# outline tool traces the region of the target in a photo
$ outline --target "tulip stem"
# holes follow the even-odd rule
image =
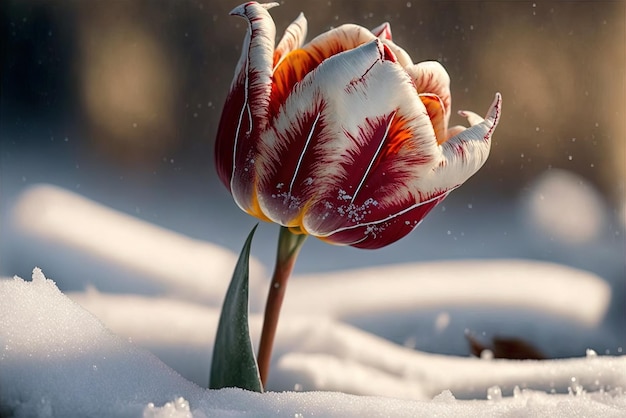
[[[290,231],[289,227],[281,227],[279,235],[276,262],[270,286],[265,309],[264,320],[259,347],[258,360],[259,371],[262,385],[265,387],[269,370],[272,350],[281,308],[285,293],[288,280],[292,271],[299,252],[307,236],[304,234],[296,234]]]

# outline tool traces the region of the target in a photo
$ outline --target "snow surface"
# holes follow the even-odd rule
[[[510,414],[517,416],[619,416],[626,411],[626,397],[622,389],[626,384],[626,357],[598,356],[592,353],[581,359],[515,362],[429,355],[393,345],[376,337],[330,320],[318,323],[313,318],[283,321],[279,343],[283,352],[287,345],[291,351],[279,354],[278,370],[279,380],[288,381],[290,374],[299,381],[328,390],[377,391],[390,397],[358,397],[337,392],[292,392],[257,394],[235,389],[207,391],[185,379],[147,351],[111,332],[92,314],[60,292],[52,280],[47,280],[39,269],[34,269],[32,283],[16,278],[0,282],[0,296],[3,302],[0,312],[1,352],[0,397],[3,413],[18,416],[143,416],[154,417],[223,416],[433,416],[454,416],[465,415],[496,416]],[[468,395],[468,391],[492,398],[484,401],[459,401],[454,392]],[[537,387],[567,394],[548,394],[536,390],[520,389],[519,385]],[[169,334],[167,321],[159,330],[149,330],[144,334]],[[115,307],[114,300],[104,304],[115,310],[129,312],[123,305]],[[433,400],[411,401],[398,399],[391,396]],[[182,305],[166,313],[186,312]],[[207,312],[203,316],[216,318],[218,312]],[[99,299],[98,295],[92,294],[88,298]]]
[[[623,336],[616,327],[623,317],[624,298],[615,295],[616,286],[593,273],[558,264],[525,260],[464,260],[401,264],[296,276],[290,282],[278,332],[267,392],[261,395],[236,389],[205,391],[219,309],[237,255],[211,243],[194,240],[116,212],[67,191],[49,186],[38,186],[24,193],[13,209],[15,228],[32,242],[43,241],[42,250],[65,246],[75,253],[74,263],[84,276],[82,282],[53,277],[60,287],[35,267],[32,282],[10,277],[0,280],[0,416],[96,416],[145,417],[231,416],[337,417],[368,416],[554,416],[626,416],[626,358],[623,354]],[[492,336],[520,337],[533,344],[551,360],[494,360],[486,350],[481,358],[470,358],[466,333],[487,344]],[[253,261],[251,292],[251,337],[258,342],[267,277],[261,262]],[[542,228],[546,236],[567,240],[563,226],[550,221]],[[121,280],[108,291],[97,266]],[[540,205],[527,209],[527,222],[541,217],[533,212],[547,210]],[[138,289],[129,278],[141,277]],[[582,238],[593,240],[591,232]]]

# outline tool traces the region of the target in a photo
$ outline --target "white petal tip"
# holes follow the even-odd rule
[[[475,113],[470,111],[464,110],[459,110],[458,113],[459,115],[468,119],[469,123],[473,126],[480,123],[487,119],[493,126],[497,125],[500,115],[501,110],[502,98],[501,94],[499,92],[495,94],[494,100],[492,103],[484,119]]]
[[[271,8],[279,6],[279,3],[277,2],[271,2],[269,3],[264,3],[260,4],[260,6],[265,8],[266,9],[271,9]]]
[[[232,10],[230,11],[229,15],[242,16],[246,16],[246,7],[253,5],[261,7],[267,10],[280,5],[279,4],[278,2],[262,3],[251,2],[247,2],[236,7]]]
[[[391,26],[388,22],[385,22],[370,31],[379,38],[383,39],[392,40]]]
[[[495,95],[494,100],[491,105],[485,119],[491,120],[495,127],[497,123],[501,112],[502,98],[501,94],[498,91]]]

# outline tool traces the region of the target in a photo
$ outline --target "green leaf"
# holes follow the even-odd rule
[[[209,389],[218,389],[228,387],[236,387],[252,391],[263,392],[257,364],[250,338],[248,324],[248,295],[249,273],[249,261],[251,241],[257,226],[255,226],[250,233],[245,243],[235,268],[234,273],[225,298],[220,317],[213,353]]]

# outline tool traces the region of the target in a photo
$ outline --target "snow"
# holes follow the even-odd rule
[[[39,269],[34,269],[32,283],[17,278],[0,281],[0,296],[3,301],[0,319],[2,343],[0,389],[3,412],[21,416],[140,416],[157,417],[214,416],[364,416],[428,416],[436,413],[441,416],[475,415],[496,416],[501,414],[570,416],[573,411],[580,415],[617,416],[626,410],[626,397],[621,389],[626,383],[626,358],[593,355],[578,359],[526,362],[500,361],[430,355],[395,346],[377,337],[330,320],[318,324],[314,318],[284,321],[279,338],[279,359],[272,386],[295,379],[304,387],[359,393],[376,392],[390,397],[358,397],[338,392],[270,392],[262,395],[235,389],[207,391],[185,379],[147,351],[111,332],[92,314],[60,292],[53,281],[47,280]],[[110,300],[97,302],[111,310],[127,312],[126,308]],[[144,332],[155,337],[169,333],[171,323],[164,322],[161,329]],[[562,393],[549,395],[542,391],[522,389],[515,382]],[[483,398],[491,394],[491,400],[462,401],[457,398],[472,395]],[[163,317],[177,313],[174,309],[162,313]],[[143,320],[149,321],[153,312],[147,311]],[[96,302],[99,297],[93,293],[87,297]]]
[[[34,268],[31,282],[17,277],[0,279],[0,416],[233,417],[482,416],[558,416],[626,416],[626,358],[623,354],[624,337],[616,326],[623,314],[624,300],[614,282],[591,272],[560,264],[519,259],[464,260],[421,262],[295,275],[289,285],[280,324],[266,393],[258,394],[236,389],[206,390],[212,347],[220,306],[237,255],[228,250],[204,241],[195,240],[117,212],[68,191],[45,185],[26,190],[13,207],[14,239],[41,243],[41,258],[46,261],[63,246],[84,276],[67,281],[63,275],[46,279],[42,270]],[[470,357],[466,334],[488,345],[492,336],[523,337],[551,360],[510,360],[494,358],[488,350],[479,358]],[[251,336],[255,344],[259,337],[267,268],[254,259],[251,287]],[[579,241],[569,239],[555,220],[544,227],[546,246],[564,240],[582,248],[599,243],[597,234],[587,234]],[[526,211],[526,225],[542,223],[538,212],[554,208],[540,205]],[[112,284],[101,278],[114,273],[123,278]],[[529,196],[541,189],[539,182]]]
[[[179,296],[214,304],[221,304],[228,282],[222,278],[232,276],[232,268],[238,255],[211,243],[192,239],[110,209],[63,189],[47,185],[38,185],[29,189],[22,195],[14,209],[16,226],[26,235],[34,235],[41,240],[53,242],[57,246],[67,246],[76,250],[79,254],[102,260],[105,264],[122,266],[125,271],[133,273],[141,281],[147,281],[158,290],[176,294],[183,292]],[[252,259],[250,290],[255,290],[264,274],[264,267],[257,261]],[[210,269],[206,264],[206,260],[211,260]]]

